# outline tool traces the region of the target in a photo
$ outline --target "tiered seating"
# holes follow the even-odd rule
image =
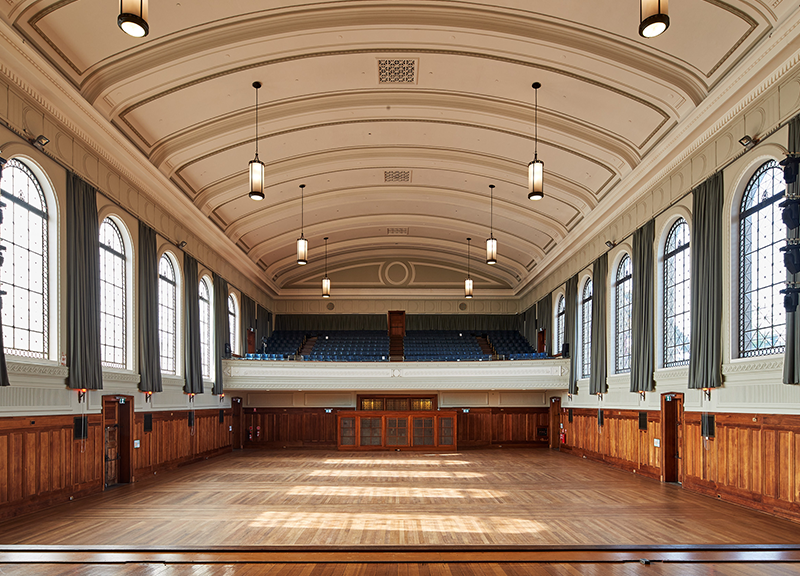
[[[534,350],[525,337],[517,331],[492,331],[488,333],[488,339],[490,343],[494,348],[497,354],[509,360],[524,360],[545,358],[547,356],[543,353],[538,353]]]
[[[433,331],[407,331],[404,341],[404,355],[406,361],[460,361],[465,360],[482,361],[491,359],[491,355],[483,354],[479,345],[474,335],[467,332],[431,330]]]
[[[389,337],[386,331],[328,331],[320,333],[310,354],[304,356],[304,360],[319,361],[341,361],[348,362],[371,361],[389,361]]]
[[[305,332],[297,331],[275,331],[267,340],[263,353],[251,354],[246,354],[244,359],[269,360],[285,360],[296,354],[298,350],[302,345],[305,339]]]

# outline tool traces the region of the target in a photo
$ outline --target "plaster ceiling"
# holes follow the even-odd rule
[[[139,40],[127,36],[116,27],[118,3],[105,0],[19,0],[6,7],[4,17],[204,214],[259,266],[278,298],[316,293],[323,270],[323,237],[329,237],[329,269],[335,290],[404,290],[407,295],[458,294],[466,269],[466,237],[473,237],[472,265],[477,290],[498,297],[511,297],[535,280],[538,265],[557,252],[579,223],[610,208],[615,189],[761,40],[790,9],[789,2],[686,0],[670,2],[671,27],[659,38],[638,37],[638,2],[617,0],[383,1],[278,2],[262,0],[150,0],[150,36]],[[546,163],[546,199],[535,203],[527,200],[526,166],[533,156],[534,80],[543,83],[539,93],[539,155]],[[266,200],[257,203],[248,198],[247,166],[254,153],[254,81],[260,81],[259,155],[266,164]],[[299,186],[305,183],[305,235],[310,241],[310,264],[299,268],[294,261],[294,244],[301,227]],[[484,242],[489,233],[489,187],[494,183],[494,231],[500,245],[497,266],[483,263]],[[379,75],[381,61],[403,61],[399,74]]]

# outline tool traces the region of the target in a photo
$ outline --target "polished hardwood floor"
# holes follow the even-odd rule
[[[439,454],[401,452],[367,453],[315,451],[240,451],[158,475],[153,478],[0,524],[0,545],[113,545],[140,549],[151,547],[266,546],[290,547],[451,546],[509,545],[514,546],[714,544],[800,544],[800,525],[598,464],[544,449],[473,451]]]

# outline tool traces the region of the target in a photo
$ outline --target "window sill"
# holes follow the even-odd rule
[[[103,367],[102,370],[104,386],[105,383],[114,384],[123,384],[127,385],[131,384],[135,385],[140,382],[140,375],[136,372],[130,370],[106,367]]]
[[[49,387],[64,388],[70,369],[53,361],[46,360],[22,359],[7,355],[6,360],[10,383],[15,386]]]

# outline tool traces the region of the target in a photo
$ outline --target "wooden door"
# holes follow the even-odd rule
[[[405,336],[405,311],[388,311],[388,318],[389,336]]]
[[[661,395],[662,421],[662,474],[664,482],[674,482],[681,483],[683,475],[682,459],[683,447],[683,394],[669,393]]]
[[[118,439],[117,451],[119,456],[118,477],[118,483],[130,483],[134,481],[132,456],[134,436],[134,400],[133,396],[121,396],[117,395]]]
[[[103,419],[105,442],[105,447],[104,466],[105,464],[104,482],[106,487],[115,485],[119,483],[119,434],[118,401],[116,396],[103,397]]]
[[[242,416],[243,406],[241,397],[234,397],[232,400],[232,429],[233,433],[232,444],[232,449],[238,450],[243,448],[244,435],[243,432],[243,418]]]
[[[561,397],[550,397],[549,412],[549,428],[548,432],[550,449],[560,450],[560,435],[561,431],[560,426]]]

